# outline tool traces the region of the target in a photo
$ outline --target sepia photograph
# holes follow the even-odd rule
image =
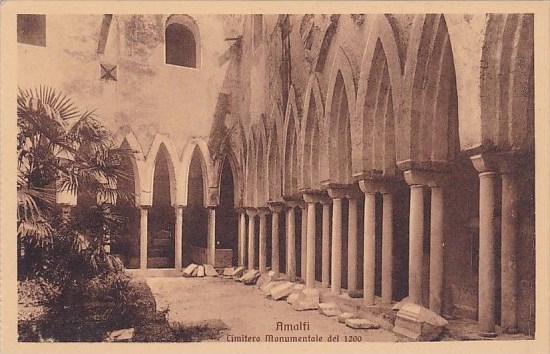
[[[119,12],[104,4],[95,11],[41,11],[18,8],[15,0],[2,28],[12,44],[8,67],[5,52],[1,59],[14,80],[11,86],[2,85],[2,95],[9,91],[13,114],[1,118],[12,121],[9,145],[13,169],[1,168],[12,179],[13,203],[3,205],[13,216],[2,221],[3,236],[14,240],[9,248],[2,246],[3,276],[13,273],[9,288],[16,323],[2,315],[2,327],[13,326],[16,349],[27,343],[125,343],[122,352],[140,348],[139,343],[181,343],[177,352],[196,351],[184,343],[224,342],[226,352],[260,343],[305,352],[311,342],[368,352],[372,343],[421,343],[430,342],[491,344],[484,353],[502,352],[510,344],[528,346],[548,336],[545,312],[539,312],[541,286],[537,280],[541,246],[547,256],[548,229],[538,229],[535,216],[547,217],[548,211],[540,211],[538,198],[549,199],[538,189],[540,160],[535,159],[536,120],[549,120],[535,108],[535,42],[549,37],[536,38],[536,11],[439,11],[360,10],[320,11],[311,1],[298,11],[259,11],[260,7],[185,12],[185,5],[168,12],[132,5]],[[548,100],[548,92],[537,92],[537,100]],[[548,138],[537,138],[536,145],[548,146]],[[11,233],[4,232],[5,223],[12,223]]]

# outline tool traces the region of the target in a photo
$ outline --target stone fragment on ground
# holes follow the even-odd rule
[[[199,266],[196,264],[190,263],[183,271],[183,275],[187,277],[191,277],[193,272]]]
[[[319,312],[324,315],[328,317],[330,317],[337,316],[341,314],[341,311],[336,303],[320,303],[319,306]]]
[[[317,310],[319,308],[320,296],[318,289],[306,289],[299,293],[298,299],[292,304],[293,309],[297,311]]]
[[[365,319],[359,318],[350,318],[346,320],[345,319],[345,323],[348,327],[356,329],[377,329],[381,327],[377,324],[372,322]]]
[[[338,322],[343,323],[344,323],[349,319],[357,318],[359,317],[355,314],[350,312],[343,312],[338,315]]]
[[[122,329],[114,331],[110,333],[107,341],[114,342],[128,342],[133,338],[134,332],[134,328],[130,328],[126,329]]]
[[[250,270],[241,277],[241,281],[246,285],[254,285],[257,281],[260,276],[260,274],[259,270]]]
[[[408,302],[402,303],[402,305],[397,314],[393,331],[398,334],[402,335],[414,340],[421,341],[432,341],[438,339],[447,325],[448,321],[434,312],[420,305]]]
[[[198,266],[194,268],[191,274],[192,277],[196,277],[198,273],[199,266]]]
[[[400,301],[392,306],[392,310],[397,312],[398,311],[403,307],[403,305],[410,302],[408,297],[405,297]]]
[[[243,275],[245,271],[245,267],[243,266],[237,266],[239,267],[235,268],[232,274],[232,277],[235,278],[239,278]]]
[[[219,275],[218,273],[212,265],[208,264],[204,264],[205,274],[207,276],[209,276],[214,277]]]
[[[270,291],[271,296],[273,300],[278,300],[283,299],[290,295],[292,292],[294,286],[293,282],[285,281],[280,284],[278,284],[272,287]]]
[[[275,273],[274,271],[268,271],[270,272],[265,272],[261,274],[256,284],[257,286],[261,288],[262,286],[267,284],[271,282],[274,279]]]
[[[197,267],[197,277],[204,277],[205,275],[205,271],[204,266],[201,265]]]
[[[234,267],[227,267],[225,268],[224,269],[222,275],[225,277],[232,277],[233,275],[234,269],[235,271]]]

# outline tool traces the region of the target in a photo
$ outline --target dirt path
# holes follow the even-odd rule
[[[219,341],[244,340],[243,336],[256,337],[261,341],[266,341],[266,335],[283,336],[321,336],[323,341],[327,341],[329,336],[338,335],[341,343],[351,336],[362,341],[397,341],[396,335],[383,329],[373,330],[354,330],[338,322],[335,317],[330,318],[322,315],[315,311],[294,311],[286,301],[275,301],[265,298],[256,286],[247,286],[229,279],[215,278],[148,278],[147,281],[156,299],[158,310],[169,307],[170,320],[185,322],[190,322],[213,319],[222,319],[230,328]],[[294,331],[290,332],[276,331],[278,321],[288,324],[298,324],[304,321],[309,322],[309,330]]]

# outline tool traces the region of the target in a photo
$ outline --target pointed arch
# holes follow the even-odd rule
[[[211,203],[209,196],[209,187],[217,187],[217,179],[213,175],[213,167],[211,167],[211,162],[209,150],[206,141],[200,138],[194,138],[185,145],[181,158],[181,168],[179,174],[181,175],[178,202],[182,205],[188,205],[189,186],[188,185],[190,169],[191,164],[194,152],[197,150],[199,154],[201,163],[200,163],[203,180],[204,201],[207,205]]]
[[[279,143],[279,136],[277,124],[273,124],[269,137],[267,150],[268,162],[267,174],[268,192],[268,200],[273,201],[278,201],[282,198],[281,169],[281,163]]]
[[[254,201],[256,186],[255,188],[256,176],[255,170],[256,164],[256,160],[255,156],[256,152],[256,139],[254,131],[251,129],[248,134],[247,151],[246,164],[245,168],[246,172],[246,182],[245,196],[246,206],[250,207],[254,206]]]
[[[159,154],[164,154],[168,167],[170,190],[170,197],[171,205],[176,205],[176,196],[178,181],[179,161],[177,158],[177,154],[176,149],[168,137],[160,134],[155,135],[155,136],[147,154],[145,163],[146,165],[145,185],[143,190],[146,200],[141,200],[142,204],[148,205],[152,205],[153,197],[153,187],[155,167]]]
[[[363,56],[357,96],[356,118],[352,120],[351,136],[352,140],[352,160],[354,176],[364,176],[373,177],[382,175],[391,177],[395,175],[396,158],[395,153],[395,112],[399,113],[401,86],[401,65],[397,45],[391,25],[384,15],[377,15],[368,35],[367,45]]]
[[[532,149],[534,145],[534,113],[533,98],[534,86],[533,77],[534,65],[533,52],[534,48],[533,27],[533,14],[489,14],[482,52],[482,63],[487,63],[486,67],[481,67],[481,113],[482,145],[486,148],[496,148],[500,150]]]
[[[242,173],[242,169],[238,159],[235,154],[231,149],[230,151],[223,155],[219,161],[215,169],[216,173],[216,183],[218,194],[221,193],[221,182],[223,170],[226,164],[229,164],[230,171],[233,177],[234,187],[235,208],[239,207],[243,205],[243,197],[242,193],[243,189]],[[218,197],[219,200],[219,194]]]
[[[264,206],[268,199],[268,190],[267,169],[268,163],[266,151],[267,151],[267,143],[265,121],[262,116],[256,128],[257,133],[256,156],[256,192],[255,203],[257,207]]]
[[[321,148],[321,183],[332,183],[347,184],[351,183],[351,142],[350,123],[351,117],[355,117],[355,108],[356,94],[352,65],[342,47],[337,52],[332,65],[327,94],[323,132]]]
[[[453,160],[459,148],[458,135],[458,101],[456,87],[456,80],[453,55],[445,19],[443,15],[417,15],[414,20],[407,52],[407,58],[405,66],[402,110],[397,120],[397,159],[400,169],[423,168],[445,168],[448,162]]]
[[[307,87],[303,111],[304,113],[304,123],[300,132],[300,140],[299,144],[300,150],[300,155],[304,157],[301,164],[302,168],[300,183],[300,188],[305,189],[320,189],[320,170],[319,147],[319,142],[324,114],[324,109],[322,96],[318,79],[315,73],[310,76]]]
[[[298,191],[298,163],[297,140],[299,130],[297,113],[296,110],[296,106],[291,103],[292,99],[289,100],[285,116],[285,123],[283,133],[283,158],[284,162],[283,169],[283,195],[287,197],[293,197]]]

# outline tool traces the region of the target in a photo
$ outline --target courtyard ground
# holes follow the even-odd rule
[[[152,277],[146,279],[157,302],[157,309],[162,310],[169,307],[169,321],[176,321],[186,323],[218,319],[223,321],[229,328],[218,340],[226,341],[244,336],[258,336],[263,341],[266,335],[285,336],[323,336],[323,341],[327,341],[329,336],[337,335],[340,342],[347,340],[374,341],[382,341],[387,342],[400,340],[395,334],[383,329],[352,329],[339,322],[336,317],[327,317],[316,311],[296,311],[285,301],[274,301],[265,297],[257,287],[244,285],[231,279],[215,278]],[[286,332],[275,330],[279,320],[285,324],[298,324],[305,321],[309,322],[309,330]]]

